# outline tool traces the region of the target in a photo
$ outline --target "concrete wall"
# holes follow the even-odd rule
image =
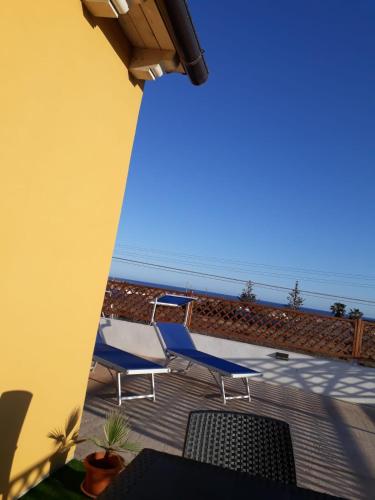
[[[80,0],[39,0],[35,2],[2,2],[0,21],[0,151],[1,181],[0,206],[1,228],[0,260],[2,323],[2,340],[0,352],[0,496],[14,498],[37,482],[52,469],[66,460],[65,454],[56,455],[56,446],[46,435],[54,429],[63,427],[76,408],[82,409],[94,342],[113,249],[143,88],[130,80],[127,68],[130,48],[116,20],[95,21],[84,12]]]
[[[362,403],[375,406],[375,370],[346,362],[327,359],[289,352],[289,361],[278,360],[274,358],[274,349],[192,333],[192,337],[198,349],[223,358],[263,372],[263,379],[268,382],[279,384],[288,385],[354,403]],[[107,343],[114,346],[142,356],[163,360],[164,356],[154,328],[150,326],[106,318],[102,318],[100,324],[100,333]]]

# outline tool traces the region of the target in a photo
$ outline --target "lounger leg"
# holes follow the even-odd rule
[[[167,367],[169,367],[170,363],[175,359],[175,357],[169,356],[167,356],[166,361],[164,366]]]
[[[186,368],[185,369],[171,368],[171,373],[186,373],[187,371],[193,363],[192,362],[188,362],[188,364]],[[166,360],[165,367],[169,367],[169,365],[177,358],[174,356],[168,356]]]
[[[247,393],[249,402],[251,402],[250,388],[249,379],[247,376],[246,378],[245,381],[246,379]]]
[[[220,376],[221,385],[221,389],[223,398],[223,403],[226,404],[226,399],[225,388],[224,377],[222,376]]]
[[[187,372],[189,370],[193,363],[190,361],[189,361],[187,366],[184,371]]]
[[[115,385],[116,383],[116,382],[113,372],[113,370],[107,367],[105,367],[111,377],[112,380]],[[117,375],[117,372],[116,373]]]
[[[121,372],[117,372],[117,392],[118,402],[118,406],[121,406],[122,402],[122,398],[121,383]]]
[[[155,384],[154,374],[152,372],[151,374],[151,384],[153,400],[155,402],[156,399]]]
[[[215,374],[212,370],[208,369],[208,370],[212,376],[218,387],[222,395],[223,401],[225,405],[226,403],[226,398],[224,381],[224,377],[220,375],[220,376]]]

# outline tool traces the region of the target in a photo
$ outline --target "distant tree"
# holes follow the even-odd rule
[[[287,299],[289,307],[296,310],[300,308],[303,304],[304,303],[304,299],[302,298],[301,293],[299,288],[299,284],[298,280],[297,280],[294,287],[288,295]]]
[[[355,309],[350,309],[348,316],[349,319],[361,319],[363,317],[363,313],[357,308],[353,308]]]
[[[330,308],[332,312],[332,314],[336,317],[343,317],[345,316],[346,306],[345,304],[337,302],[335,302]]]
[[[246,302],[252,302],[256,301],[256,296],[253,291],[253,285],[252,281],[248,281],[241,294],[239,297],[240,300]]]

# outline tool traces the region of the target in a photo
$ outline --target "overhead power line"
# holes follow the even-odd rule
[[[368,274],[368,275],[353,273],[347,273],[332,271],[328,271],[290,266],[280,266],[254,262],[250,262],[234,259],[227,259],[214,256],[201,256],[190,254],[143,247],[127,244],[117,244],[115,248],[122,249],[120,248],[126,249],[127,252],[131,251],[146,254],[155,254],[173,256],[184,259],[196,261],[211,262],[215,261],[222,264],[227,264],[248,267],[259,267],[269,269],[278,270],[282,272],[300,272],[312,275],[318,275],[327,277],[330,276],[354,279],[359,279],[367,281],[375,281],[375,275]]]
[[[192,261],[191,260],[178,257],[169,256],[168,260],[170,263],[182,265],[193,265],[196,267],[203,267],[215,271],[216,269],[223,270],[230,273],[242,274],[247,273],[253,275],[268,277],[293,280],[297,279],[304,282],[308,281],[321,284],[332,285],[348,286],[362,288],[374,288],[375,286],[368,283],[364,284],[360,283],[341,281],[319,277],[315,278],[310,276],[291,274],[283,274],[262,270],[256,270],[243,268],[239,268],[221,264],[216,264],[206,262]],[[161,261],[165,261],[166,257],[153,254],[152,252],[140,252],[129,250],[126,253],[126,257],[132,258],[137,260],[145,259],[149,259]]]
[[[227,282],[246,284],[247,280],[225,276],[217,275],[203,272],[180,268],[168,266],[160,264],[124,258],[117,256],[112,256],[113,260],[126,263],[144,267],[149,267],[172,272],[211,279]],[[343,296],[307,290],[301,290],[301,293],[311,296],[323,298],[330,298],[344,300],[357,303],[358,304],[375,305],[375,301],[369,299],[365,299]],[[290,291],[289,287],[252,281],[253,284],[260,287],[277,290],[285,290]]]

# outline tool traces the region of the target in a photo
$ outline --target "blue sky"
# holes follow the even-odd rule
[[[299,278],[302,289],[375,300],[374,228],[375,212],[375,5],[371,0],[252,1],[240,0],[236,3],[190,0],[189,5],[210,70],[209,82],[200,87],[193,87],[185,76],[170,75],[146,84],[114,254],[132,259],[289,287]],[[113,261],[110,274],[129,278],[232,293],[240,293],[241,285],[146,268]],[[259,298],[285,302],[286,292],[254,287]],[[306,306],[327,308],[334,300],[306,296]],[[342,300],[350,307],[357,307],[375,317],[375,307]]]

